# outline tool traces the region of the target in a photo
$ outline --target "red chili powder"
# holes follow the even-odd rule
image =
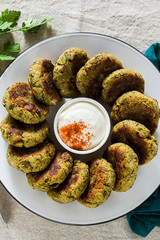
[[[82,120],[77,121],[79,122],[74,121],[74,123],[63,126],[58,130],[60,132],[58,132],[61,139],[67,146],[73,149],[80,150],[84,150],[84,148],[86,149],[91,144],[91,140],[94,135],[89,132],[88,130],[92,128],[90,126],[85,124]]]

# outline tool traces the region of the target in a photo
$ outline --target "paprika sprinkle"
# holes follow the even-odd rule
[[[69,147],[73,149],[80,150],[84,150],[88,149],[90,144],[92,143],[92,138],[94,137],[93,133],[92,135],[89,130],[92,128],[88,125],[90,124],[85,124],[85,122],[81,120],[78,121],[74,121],[74,122],[67,125],[61,126],[58,130],[59,135],[62,141]]]

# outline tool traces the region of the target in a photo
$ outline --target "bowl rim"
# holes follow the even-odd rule
[[[110,134],[111,128],[111,124],[109,115],[106,109],[97,101],[93,99],[86,97],[78,97],[73,99],[72,99],[63,104],[59,109],[56,114],[54,119],[53,126],[55,136],[57,140],[63,148],[64,148],[70,152],[74,153],[75,154],[83,155],[90,154],[99,150],[106,142],[107,141]],[[92,104],[98,108],[102,113],[105,117],[106,121],[106,132],[104,137],[100,143],[98,145],[91,149],[83,151],[79,150],[76,150],[69,147],[63,142],[59,136],[58,132],[57,127],[59,116],[63,110],[74,103],[77,103],[81,101],[82,102],[87,102]]]

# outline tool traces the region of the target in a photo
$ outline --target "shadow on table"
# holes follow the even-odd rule
[[[24,37],[27,45],[31,45],[30,46],[38,42],[48,38],[51,37],[55,36],[56,35],[56,31],[51,27],[53,26],[48,25],[50,26],[46,25],[42,25],[38,31],[37,33],[32,33],[24,32]]]
[[[0,210],[4,220],[6,224],[8,223],[11,217],[13,212],[13,208],[11,202],[11,196],[9,196],[9,195],[0,182]]]

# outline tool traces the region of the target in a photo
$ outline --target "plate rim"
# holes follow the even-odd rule
[[[146,57],[141,51],[134,47],[130,44],[120,39],[109,35],[93,32],[67,32],[69,33],[65,33],[50,37],[42,40],[30,46],[25,49],[11,62],[9,64],[0,75],[0,80],[1,82],[1,78],[5,72],[7,72],[9,67],[13,67],[12,66],[17,59],[28,50],[31,48],[36,46],[42,43],[44,43],[52,39],[57,38],[57,39],[63,37],[73,35],[93,35],[100,36],[111,39],[115,40],[129,46],[130,48],[135,50],[136,51],[151,63],[152,65],[158,72],[160,75],[160,70],[153,64],[151,60]],[[77,226],[90,226],[102,224],[113,221],[122,217],[133,211],[133,210],[137,208],[142,204],[149,199],[150,196],[159,188],[160,184],[157,186],[145,200],[134,208],[126,213],[112,219],[104,221],[91,223],[72,223],[55,220],[52,219],[48,217],[42,215],[33,210],[26,206],[21,202],[14,196],[9,191],[5,186],[1,180],[0,178],[0,182],[4,188],[9,194],[13,199],[26,209],[40,217],[44,218],[43,219],[58,223],[66,225]]]
[[[91,226],[103,224],[114,221],[115,220],[119,219],[125,216],[137,208],[146,201],[147,201],[154,192],[159,188],[160,184],[159,185],[151,194],[151,195],[147,196],[149,197],[146,199],[135,208],[126,213],[122,215],[109,220],[104,221],[95,223],[69,223],[61,221],[51,219],[42,215],[38,213],[33,211],[33,210],[26,206],[13,196],[0,180],[0,182],[4,188],[14,200],[18,203],[23,207],[28,210],[32,213],[35,214],[40,217],[46,220],[57,223],[65,225],[76,226],[80,226],[84,227],[87,226]]]

